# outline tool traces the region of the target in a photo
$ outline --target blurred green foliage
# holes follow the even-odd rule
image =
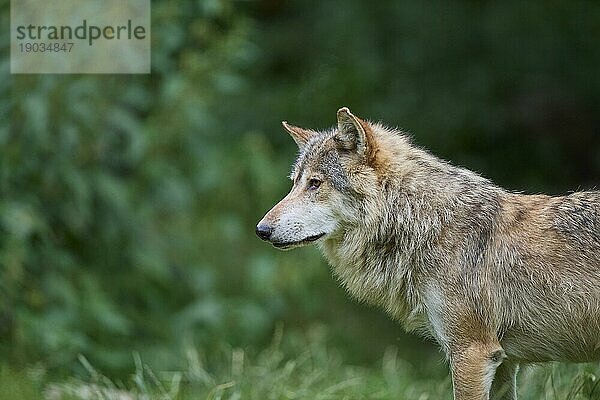
[[[8,29],[0,32],[1,59],[0,101],[0,358],[18,366],[40,361],[55,372],[81,369],[76,356],[82,353],[99,369],[116,373],[132,368],[132,352],[139,352],[147,363],[165,370],[180,364],[182,349],[194,344],[210,352],[224,342],[237,346],[259,346],[268,341],[278,320],[294,331],[320,321],[330,324],[331,337],[352,361],[378,360],[384,348],[393,342],[419,366],[439,357],[432,348],[407,336],[383,315],[348,301],[314,248],[283,254],[254,239],[254,224],[290,187],[286,177],[296,149],[279,127],[280,119],[318,129],[331,126],[338,107],[349,106],[358,115],[400,126],[412,132],[416,141],[443,157],[476,170],[513,190],[562,192],[598,184],[600,175],[600,46],[600,6],[593,2],[408,2],[310,1],[152,0],[152,75],[9,75]],[[9,26],[8,0],[0,2],[2,26]]]

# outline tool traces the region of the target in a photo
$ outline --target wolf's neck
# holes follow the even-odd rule
[[[420,308],[419,290],[423,285],[421,271],[432,263],[437,263],[436,252],[442,251],[440,241],[443,236],[456,229],[471,229],[470,224],[481,225],[489,223],[485,218],[489,213],[487,209],[497,203],[496,199],[501,190],[485,179],[470,171],[454,167],[418,149],[414,154],[410,165],[403,164],[397,173],[388,174],[387,181],[381,183],[380,190],[364,200],[362,214],[364,218],[323,244],[323,252],[332,266],[333,272],[349,292],[360,300],[383,307],[395,318],[418,328],[422,312]]]

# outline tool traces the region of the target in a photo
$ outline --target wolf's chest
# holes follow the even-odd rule
[[[430,332],[430,322],[423,306],[419,301],[419,296],[409,267],[410,263],[399,256],[393,258],[379,257],[373,251],[370,256],[352,257],[358,253],[338,248],[324,249],[325,255],[330,263],[333,275],[338,279],[343,287],[354,297],[363,302],[382,308],[393,318],[401,323],[409,331],[416,331],[426,333]]]

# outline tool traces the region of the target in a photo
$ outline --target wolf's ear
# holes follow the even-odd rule
[[[339,148],[346,151],[355,151],[359,156],[363,157],[367,156],[370,151],[371,134],[366,122],[353,115],[347,107],[342,107],[337,112],[338,131],[335,137],[335,140]]]
[[[297,144],[299,148],[303,148],[310,139],[316,132],[309,130],[288,124],[286,121],[282,121],[282,125],[284,129],[288,132]]]

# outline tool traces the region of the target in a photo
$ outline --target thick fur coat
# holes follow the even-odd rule
[[[600,192],[581,192],[559,197],[510,193],[473,172],[450,164],[413,145],[404,133],[357,118],[345,107],[338,111],[338,127],[322,133],[283,124],[298,145],[300,152],[291,175],[294,184],[291,192],[266,215],[257,226],[257,235],[282,249],[315,242],[323,252],[340,283],[356,298],[383,308],[409,330],[435,338],[449,358],[453,378],[455,399],[468,400],[501,399],[516,399],[516,375],[519,365],[554,360],[582,362],[600,359]]]

